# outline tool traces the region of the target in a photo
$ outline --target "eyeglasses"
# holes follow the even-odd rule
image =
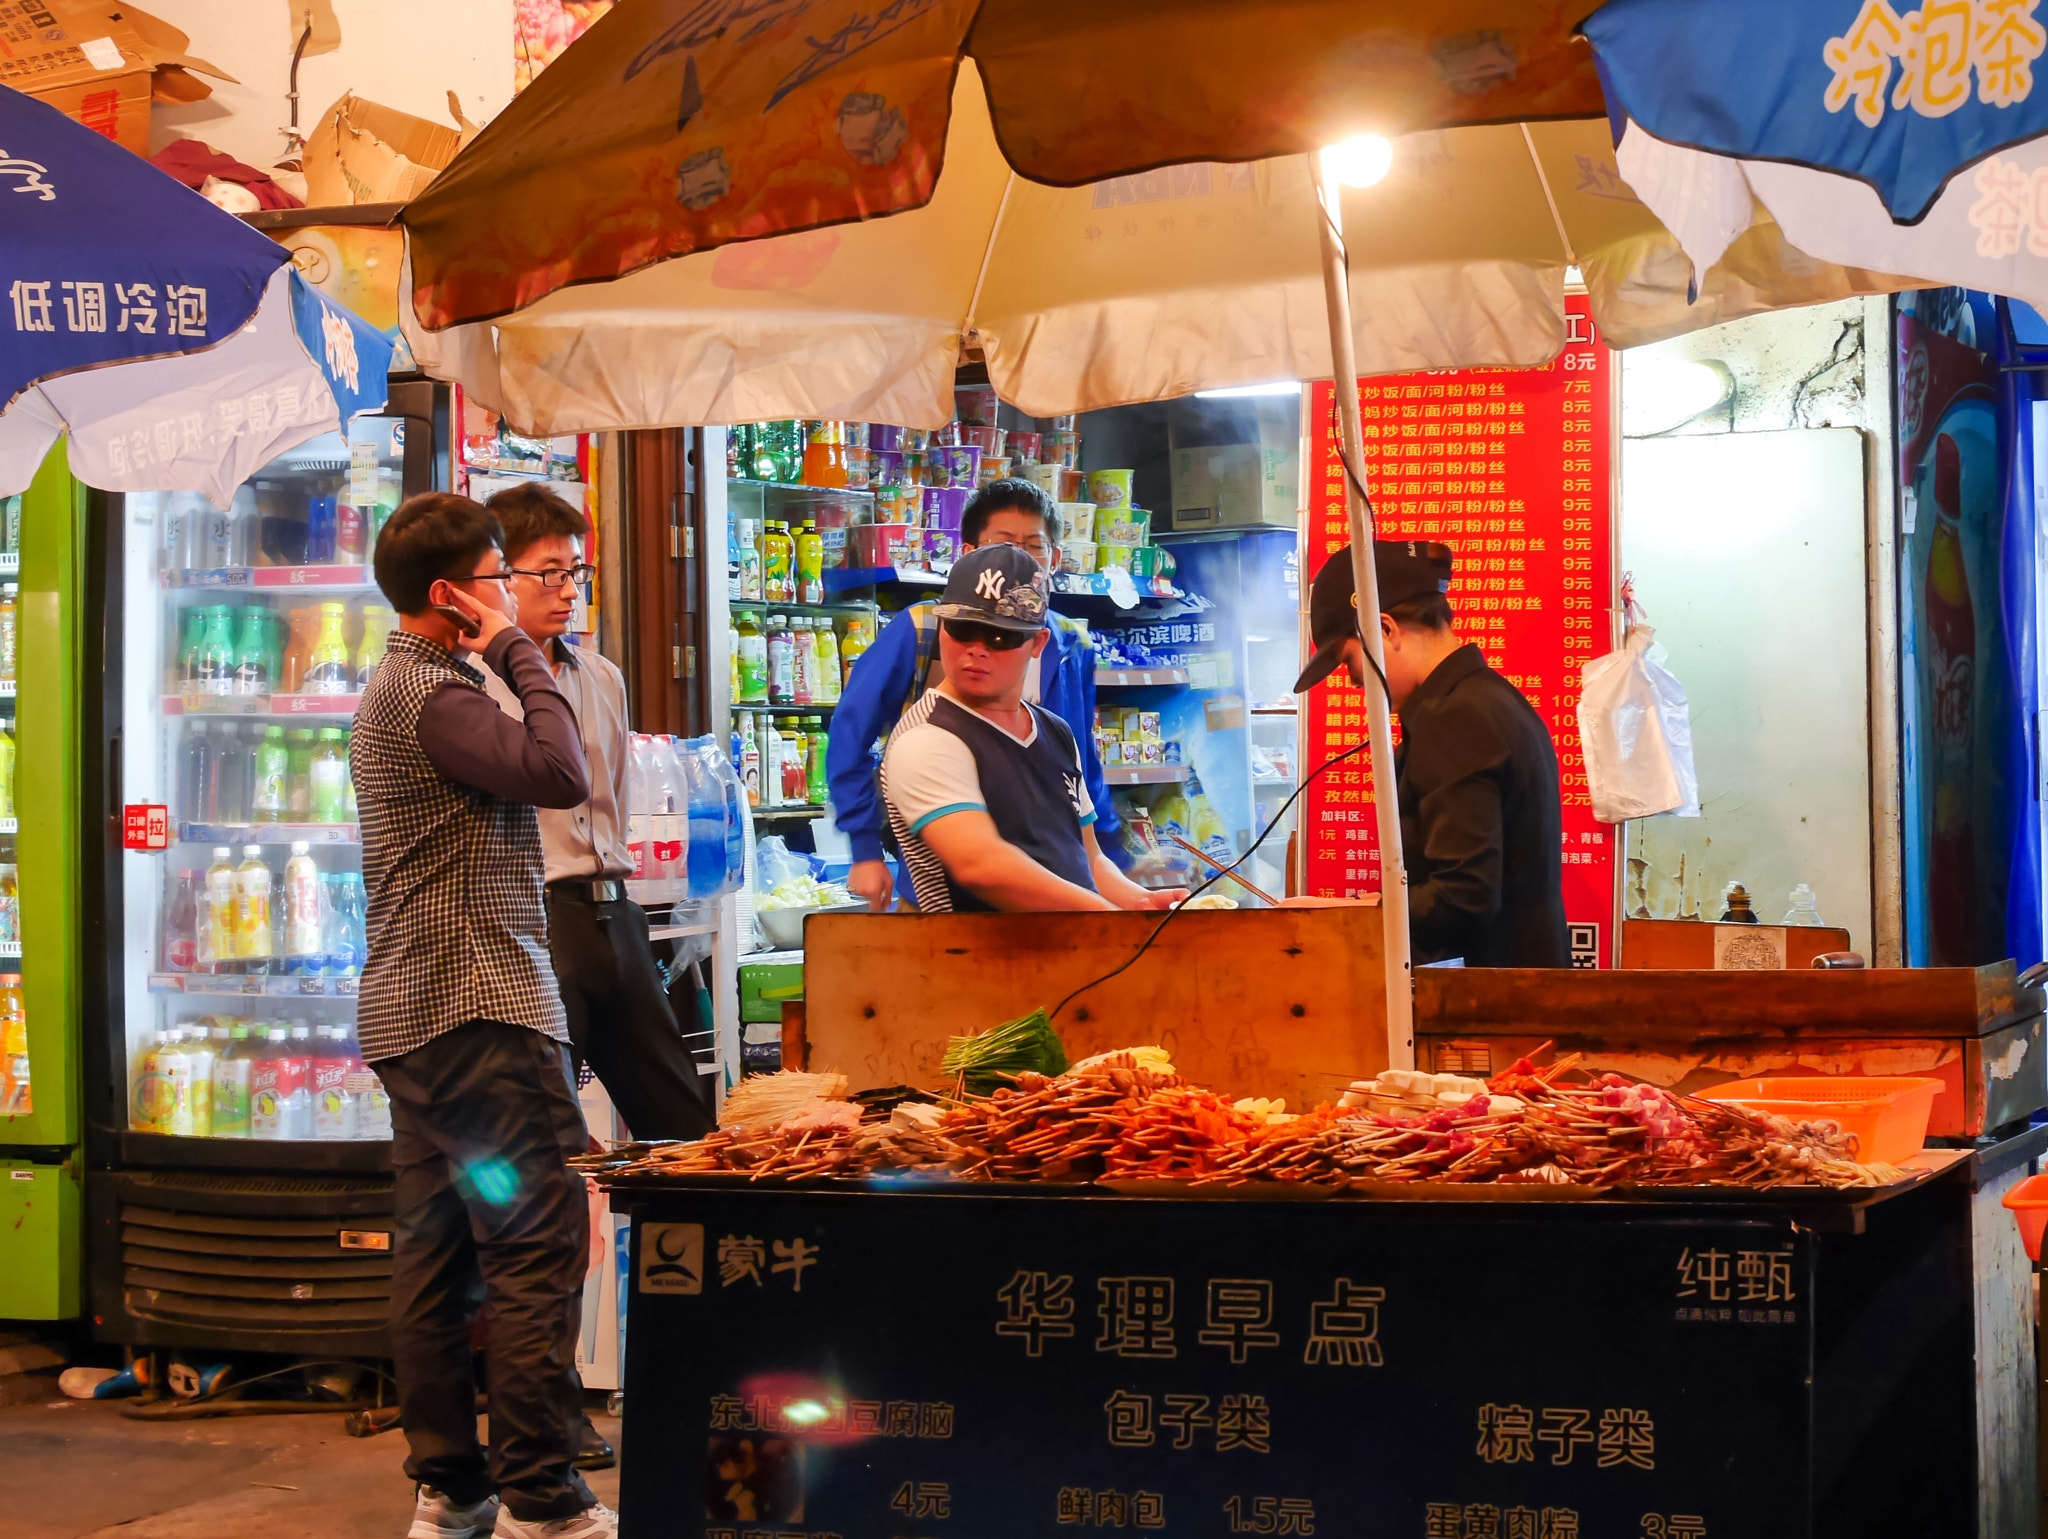
[[[982,645],[993,651],[1006,651],[1018,649],[1030,641],[1032,633],[1005,630],[969,621],[948,619],[941,622],[945,633],[955,642],[964,646]]]
[[[572,583],[579,587],[587,583],[595,574],[596,568],[589,564],[579,564],[570,568],[556,568],[539,570],[512,568],[507,574],[535,578],[544,589],[558,589],[565,583]]]
[[[508,568],[500,571],[484,573],[474,573],[447,579],[452,583],[458,584],[479,581],[509,582],[514,574],[514,569]]]
[[[1005,544],[1024,550],[1044,565],[1049,559],[1052,551],[1052,545],[1042,537],[1034,537],[1019,541],[1006,540],[999,537],[992,537],[990,543]]]

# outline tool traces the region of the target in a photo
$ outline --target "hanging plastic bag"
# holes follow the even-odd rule
[[[1654,635],[1624,584],[1624,602],[1629,624],[1621,649],[1586,664],[1577,721],[1595,818],[1610,824],[1667,813],[1685,817],[1700,816],[1688,706],[1683,686],[1651,657]]]

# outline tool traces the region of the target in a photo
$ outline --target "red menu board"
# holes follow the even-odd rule
[[[1615,831],[1592,817],[1575,718],[1583,665],[1609,648],[1614,588],[1611,491],[1615,356],[1597,337],[1583,298],[1571,299],[1567,345],[1550,367],[1531,370],[1480,369],[1377,378],[1360,384],[1365,483],[1376,507],[1378,537],[1440,540],[1456,553],[1455,580],[1448,596],[1460,636],[1481,646],[1490,665],[1521,689],[1550,726],[1560,762],[1563,807],[1563,885],[1574,966],[1608,966],[1615,887]],[[1380,888],[1372,781],[1363,755],[1323,774],[1303,796],[1307,894],[1351,897]],[[1343,467],[1338,453],[1332,385],[1313,387],[1306,486],[1310,510],[1304,581],[1348,541]],[[1309,770],[1362,740],[1367,720],[1365,697],[1341,672],[1303,699],[1301,765]]]

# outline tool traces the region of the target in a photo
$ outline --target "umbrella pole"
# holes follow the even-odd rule
[[[1380,681],[1384,671],[1378,591],[1365,503],[1358,487],[1364,473],[1360,411],[1345,254],[1341,238],[1341,187],[1316,154],[1309,157],[1312,181],[1320,191],[1319,232],[1342,453],[1354,473],[1346,477],[1347,514],[1361,636],[1375,676],[1363,686],[1368,706],[1368,762],[1374,795],[1380,861],[1389,1068],[1414,1068],[1413,998],[1408,895],[1392,754],[1391,703]]]

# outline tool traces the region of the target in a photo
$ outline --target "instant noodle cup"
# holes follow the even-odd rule
[[[962,539],[959,528],[939,528],[927,527],[922,531],[923,553],[926,564],[933,567],[942,562],[948,566],[959,557]]]
[[[1057,415],[1052,419],[1055,433],[1072,434],[1077,432],[1078,420],[1078,414]]]
[[[1096,571],[1101,572],[1117,569],[1129,570],[1134,547],[1130,546],[1098,543],[1096,555]]]
[[[914,522],[921,511],[923,488],[912,485],[892,484],[876,488],[874,506],[874,522],[889,523]]]
[[[1068,502],[1092,501],[1087,495],[1086,474],[1070,466],[1063,466],[1060,481],[1060,486],[1056,501]]]
[[[920,453],[927,449],[931,441],[930,430],[904,427],[897,429],[897,441],[894,446],[904,451]]]
[[[990,386],[968,386],[955,388],[956,410],[959,420],[964,424],[993,426],[997,420],[998,398],[996,390]]]
[[[1107,543],[1131,546],[1146,545],[1149,532],[1150,513],[1147,509],[1099,509],[1097,521],[1097,538]]]
[[[894,425],[876,424],[869,424],[867,442],[871,450],[881,450],[896,451],[902,449],[901,438],[906,430]]]
[[[871,484],[877,486],[892,486],[902,484],[906,478],[905,469],[909,456],[903,451],[891,448],[868,450]]]
[[[990,456],[984,455],[980,465],[978,485],[985,486],[1009,476],[1010,458],[1002,455]]]
[[[944,447],[941,452],[947,472],[947,484],[956,487],[974,488],[978,485],[982,450],[976,445],[953,445]]]
[[[1029,464],[1038,462],[1041,457],[1042,436],[1038,433],[1013,431],[1008,434],[1007,449],[1013,459]]]
[[[927,487],[922,490],[920,523],[929,528],[961,528],[966,504],[973,496],[973,489],[964,487]]]
[[[853,489],[867,489],[871,484],[872,455],[874,451],[862,446],[848,444],[842,448],[847,487]]]
[[[1058,500],[1061,484],[1062,468],[1056,464],[1038,462],[1030,465],[1026,472],[1027,478],[1047,492],[1048,496]]]
[[[1061,541],[1059,568],[1061,572],[1077,575],[1089,575],[1095,572],[1099,547],[1094,542],[1084,539],[1067,539]]]
[[[1003,454],[1006,431],[998,426],[967,423],[962,422],[959,432],[960,442],[974,445],[982,449],[985,459]]]
[[[1069,540],[1092,541],[1095,537],[1095,520],[1097,511],[1093,504],[1084,502],[1060,502],[1056,506],[1060,521],[1062,542]]]
[[[927,443],[927,447],[945,447],[957,445],[965,441],[961,436],[962,425],[957,420],[931,431]]]
[[[1087,472],[1089,499],[1099,507],[1128,508],[1132,501],[1132,485],[1134,473],[1132,469],[1104,469]]]

